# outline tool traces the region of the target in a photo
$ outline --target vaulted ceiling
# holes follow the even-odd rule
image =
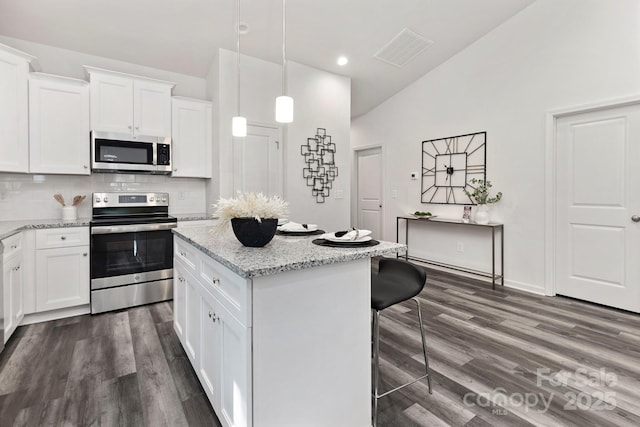
[[[352,117],[364,114],[423,75],[436,67],[535,1],[531,0],[288,0],[287,5],[287,58],[310,66],[352,77]],[[235,51],[235,0],[0,0],[0,35],[6,36],[204,78],[219,47]],[[241,38],[242,53],[274,62],[281,62],[282,0],[241,0],[241,21],[249,25],[249,32]],[[392,65],[373,56],[405,29],[433,43],[416,54],[402,66]],[[412,45],[408,42],[394,47],[394,53],[403,56],[405,48],[411,49]],[[350,62],[342,68],[335,63],[339,55],[346,55]]]

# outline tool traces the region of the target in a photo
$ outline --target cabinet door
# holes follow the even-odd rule
[[[0,50],[0,171],[9,172],[28,172],[28,85],[27,81],[28,75],[28,63],[25,59],[7,52]]]
[[[201,286],[201,302],[200,375],[201,381],[213,407],[225,426],[246,426],[251,424],[250,406],[250,380],[251,376],[250,355],[251,346],[250,341],[250,330],[244,326],[209,292]]]
[[[52,249],[42,249],[36,251],[36,304],[37,312],[70,307],[89,303],[89,292],[90,288],[88,246],[79,246],[77,247],[67,247]]]
[[[200,306],[199,285],[191,274],[187,273],[184,275],[185,279],[186,326],[185,324],[185,350],[195,370],[197,371],[199,363],[200,327]]]
[[[167,137],[171,135],[171,87],[166,85],[140,80],[135,80],[133,88],[134,124],[134,133],[137,135]]]
[[[30,172],[37,173],[70,174],[89,175],[90,150],[89,135],[89,89],[87,84],[76,80],[38,76],[29,79],[29,88]]]
[[[24,316],[24,311],[22,277],[23,272],[22,265],[22,260],[21,256],[15,256],[6,261],[4,265],[4,272],[3,276],[4,284],[4,291],[5,343],[6,343],[21,321]]]
[[[220,414],[229,426],[246,426],[250,424],[249,401],[251,387],[250,386],[251,370],[249,352],[251,348],[249,330],[231,315],[229,311],[219,303],[216,311],[218,318],[216,323],[219,330],[220,370]]]
[[[95,130],[111,132],[128,133],[133,133],[133,80],[124,77],[92,73],[90,78],[91,106],[91,128]]]
[[[173,296],[174,329],[184,348],[185,342],[184,336],[186,321],[186,282],[184,268],[179,262],[175,261],[174,264],[174,277]]]
[[[172,98],[172,125],[173,177],[188,177],[211,178],[212,159],[211,155],[212,133],[211,125],[212,119],[212,108],[210,103],[201,101],[178,98]]]
[[[214,410],[218,413],[220,406],[220,356],[221,352],[220,345],[220,330],[215,321],[215,299],[206,292],[202,292],[200,302],[200,317],[201,321],[200,328],[200,364],[198,372],[202,385]]]

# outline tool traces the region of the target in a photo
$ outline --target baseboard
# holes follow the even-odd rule
[[[505,280],[505,286],[510,288],[519,290],[534,294],[545,296],[545,290],[543,286],[537,286],[525,283],[515,281]]]
[[[26,314],[20,324],[21,326],[48,321],[81,315],[88,314],[90,313],[90,304],[84,305],[50,311]]]

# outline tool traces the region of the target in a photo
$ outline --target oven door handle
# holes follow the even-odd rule
[[[97,226],[91,227],[91,234],[107,234],[118,233],[141,232],[154,231],[167,230],[178,227],[176,222],[172,222],[170,223],[163,223],[141,224],[122,225],[112,226]]]

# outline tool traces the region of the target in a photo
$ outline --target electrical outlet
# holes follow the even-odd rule
[[[178,199],[181,200],[185,200],[185,192],[179,192],[178,195]]]
[[[457,245],[457,252],[461,252],[460,253],[464,252],[464,246],[463,242],[458,242]]]
[[[398,191],[397,189],[393,189],[391,195],[392,199],[397,199],[398,197]]]

